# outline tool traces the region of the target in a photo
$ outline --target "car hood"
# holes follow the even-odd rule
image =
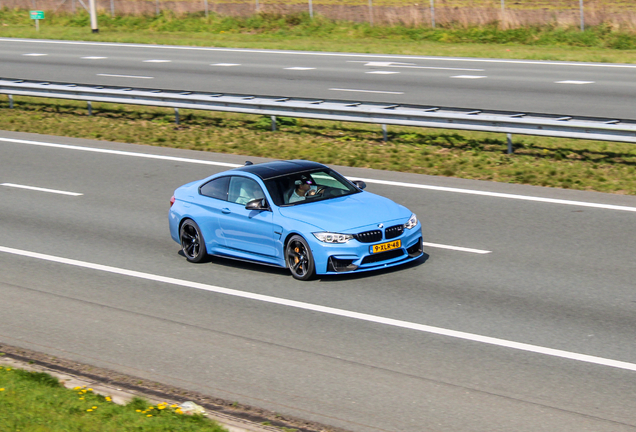
[[[380,223],[385,223],[399,219],[408,220],[411,214],[409,210],[387,198],[368,192],[362,192],[357,194],[288,207],[281,207],[280,212],[282,216],[304,222],[326,231],[335,232],[347,232],[357,228]]]

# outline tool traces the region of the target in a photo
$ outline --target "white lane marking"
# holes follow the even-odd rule
[[[316,56],[385,59],[421,60],[471,62],[517,64],[527,64],[561,66],[611,68],[623,68],[636,69],[636,65],[630,64],[592,63],[526,60],[489,59],[475,58],[435,57],[428,57],[397,55],[363,54],[320,52],[290,51],[223,48],[153,45],[101,42],[93,42],[73,41],[0,38],[1,42],[26,43],[57,44],[91,46],[140,48],[145,49],[159,49],[193,51],[200,51],[267,54]]]
[[[558,81],[554,83],[561,84],[572,84],[577,85],[592,84],[596,82],[592,81],[582,81],[570,80],[567,80],[563,81]]]
[[[241,66],[241,64],[227,63],[218,63],[216,64],[210,64],[210,66],[231,67],[236,66]]]
[[[473,253],[480,254],[488,254],[493,252],[491,251],[484,250],[453,246],[433,243],[428,243],[424,242],[423,245],[429,247],[445,249],[457,251]]]
[[[152,63],[166,63],[173,62],[170,60],[152,59],[148,60],[144,60],[143,62]]]
[[[372,61],[368,62],[360,61],[347,61],[349,62],[362,63],[366,63],[365,66],[374,67],[382,67],[403,66],[415,66],[415,64],[413,63],[390,62],[382,61]]]
[[[107,59],[107,57],[95,56],[89,56],[85,57],[81,57],[81,59],[96,60],[103,59]]]
[[[354,92],[369,93],[390,94],[394,94],[401,95],[405,92],[385,91],[368,90],[358,89],[350,89],[334,88],[330,88],[327,90],[333,91]]]
[[[49,54],[37,53],[26,53],[28,54],[23,54],[23,56],[35,56],[33,57],[40,56],[46,56]]]
[[[381,74],[385,75],[392,74],[398,74],[401,72],[393,71],[370,71],[364,73],[371,74]]]
[[[596,208],[623,211],[636,212],[636,207],[594,203],[587,202],[548,198],[514,194],[491,192],[457,188],[435,186],[401,182],[372,179],[367,179],[356,177],[351,177],[352,179],[361,180],[367,183],[372,183],[403,187],[432,190],[438,191],[468,194],[501,198],[523,200],[528,201],[567,205]]]
[[[486,76],[465,75],[464,75],[460,75],[456,76],[451,76],[451,78],[464,79],[477,79],[486,78]]]
[[[10,183],[1,183],[0,186],[24,189],[43,192],[73,196],[82,196],[82,193],[78,193],[58,190],[29,186]]]
[[[484,71],[484,69],[455,68],[449,67],[441,67],[423,66],[419,66],[413,63],[387,62],[377,62],[351,61],[347,61],[354,63],[365,63],[364,67],[365,66],[374,67],[389,67],[400,68],[419,69],[442,70],[467,71]]]
[[[435,186],[393,181],[361,178],[356,176],[352,176],[349,178],[362,180],[368,183],[382,184],[392,186],[414,188],[475,195],[549,203],[623,211],[636,212],[636,207],[594,203],[569,200],[547,198],[531,196],[456,188]],[[127,156],[189,163],[227,167],[233,168],[243,165],[237,164],[186,158],[130,152],[68,145],[0,137],[0,142],[6,142],[64,149]]]
[[[348,318],[444,336],[545,355],[627,370],[636,371],[636,364],[627,362],[550,348],[502,339],[410,322],[342,309],[325,306],[227,288],[120,268],[17,249],[0,246],[0,252],[104,272],[195,289],[242,298]]]
[[[313,70],[317,68],[309,67],[289,67],[287,68],[283,68],[286,70],[298,70],[298,71]]]
[[[127,78],[146,79],[154,79],[154,77],[144,76],[123,75],[115,74],[105,74],[101,73],[95,75],[99,76],[108,77]]]

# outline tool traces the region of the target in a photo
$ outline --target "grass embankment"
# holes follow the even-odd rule
[[[94,116],[88,118],[85,103],[17,98],[16,109],[10,111],[7,98],[0,98],[0,129],[18,131],[277,158],[302,158],[333,164],[476,179],[628,194],[636,194],[636,148],[629,144],[514,136],[515,155],[506,155],[505,135],[396,127],[390,127],[389,142],[384,144],[379,126],[306,120],[291,121],[279,125],[277,132],[270,132],[270,118],[197,111],[181,111],[182,125],[175,127],[172,109],[94,104]],[[636,35],[616,32],[603,26],[585,31],[545,27],[501,31],[495,27],[438,29],[395,27],[371,27],[365,24],[333,22],[319,18],[312,21],[306,15],[280,16],[259,15],[245,19],[193,16],[178,17],[167,15],[155,17],[128,16],[113,18],[100,16],[101,30],[96,36],[89,32],[88,17],[50,14],[40,33],[36,34],[24,11],[0,10],[0,36],[162,43],[172,44],[394,53],[452,55],[631,62],[636,59],[636,51],[617,48],[636,46]]]
[[[57,379],[46,373],[27,371],[0,366],[0,429],[8,431],[86,432],[87,431],[115,432],[138,431],[159,432],[163,431],[198,432],[228,432],[224,428],[201,415],[184,415],[178,406],[165,403],[153,405],[142,399],[136,398],[124,406],[114,404],[109,397],[96,394],[90,388],[78,387],[71,390],[63,387]]]
[[[88,117],[85,103],[19,98],[14,110],[9,109],[7,99],[0,100],[0,129],[197,150],[285,159],[301,158],[331,164],[505,182],[630,194],[636,194],[636,148],[631,144],[514,136],[515,155],[507,155],[506,137],[502,134],[461,132],[389,126],[389,142],[383,142],[380,126],[371,125],[308,120],[280,119],[276,132],[271,132],[271,118],[225,113],[181,110],[181,125],[174,125],[174,112],[170,109],[102,104],[93,104],[93,117]]]
[[[480,27],[450,26],[442,28],[395,26],[372,26],[368,24],[331,20],[318,16],[311,20],[306,13],[289,15],[261,14],[245,18],[222,16],[211,13],[207,18],[201,13],[178,15],[165,11],[157,16],[122,16],[98,15],[99,33],[91,34],[89,16],[84,12],[73,15],[47,12],[46,19],[40,22],[40,31],[36,32],[27,11],[2,8],[0,12],[0,37],[14,37],[102,41],[246,48],[284,49],[417,55],[430,55],[603,62],[630,63],[636,62],[636,33],[618,30],[610,24],[591,27],[582,32],[576,27],[562,27],[550,25],[510,29],[502,29],[496,24]]]

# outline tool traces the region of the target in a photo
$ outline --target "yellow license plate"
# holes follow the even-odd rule
[[[401,247],[401,240],[398,240],[394,241],[375,245],[374,244],[371,248],[371,253],[378,253],[392,250],[397,249]]]

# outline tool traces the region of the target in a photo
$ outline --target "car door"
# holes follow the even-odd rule
[[[269,210],[249,210],[245,208],[247,202],[253,199],[267,198],[260,185],[253,179],[241,176],[231,176],[229,181],[228,198],[225,206],[221,208],[221,213],[219,217],[219,225],[222,236],[225,240],[225,247],[253,255],[256,259],[258,255],[271,256],[276,256],[280,255],[276,247],[277,241],[280,236],[280,228],[273,223],[273,212]]]
[[[199,188],[199,197],[195,200],[198,210],[191,210],[195,217],[197,223],[201,229],[206,243],[207,249],[209,253],[216,253],[219,247],[224,247],[225,243],[219,223],[219,219],[222,214],[221,209],[227,206],[228,189],[230,177],[226,176],[214,179]]]

